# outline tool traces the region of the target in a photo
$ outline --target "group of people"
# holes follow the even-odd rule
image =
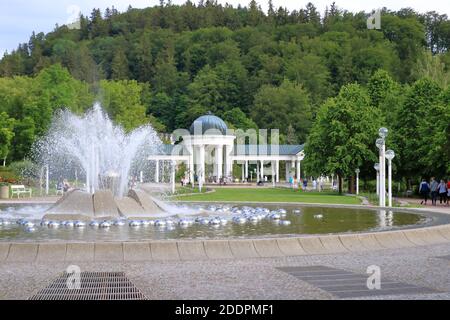
[[[289,179],[289,183],[292,189],[297,190],[301,187],[303,191],[307,191],[308,189],[308,180],[306,179],[301,179],[297,181],[297,179],[291,176]],[[322,191],[324,190],[324,182],[321,178],[320,180],[313,179],[312,182],[312,190],[315,191],[317,190]]]
[[[62,194],[69,192],[72,188],[72,187],[67,179],[59,179],[59,180],[57,184],[57,191],[64,193]]]
[[[426,205],[429,198],[431,197],[432,205],[435,206],[437,205],[437,199],[439,198],[440,204],[444,204],[448,206],[450,203],[450,180],[446,180],[442,179],[439,183],[433,176],[429,182],[425,179],[422,180],[419,187],[419,192],[423,199],[421,203]]]

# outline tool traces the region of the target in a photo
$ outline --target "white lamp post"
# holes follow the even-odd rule
[[[379,182],[380,178],[379,173],[379,163],[375,163],[374,168],[375,169],[377,173],[376,182],[376,192],[378,196],[379,194],[380,189],[379,186]]]
[[[395,153],[393,150],[389,150],[387,151],[386,152],[386,158],[388,161],[388,195],[389,207],[392,207],[392,161],[395,157]]]
[[[357,169],[355,170],[356,174],[356,194],[359,195],[359,179],[360,169]]]
[[[379,197],[379,203],[380,207],[385,207],[386,205],[386,185],[385,187],[386,182],[386,178],[385,147],[385,141],[387,137],[388,133],[388,129],[383,127],[379,129],[379,134],[380,138],[376,140],[376,145],[379,149],[380,163],[379,161],[380,167],[380,177],[379,190],[380,188]]]

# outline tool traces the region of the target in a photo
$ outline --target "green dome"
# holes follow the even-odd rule
[[[216,116],[210,114],[201,117],[194,121],[192,125],[191,126],[190,131],[191,135],[192,135],[196,134],[195,129],[200,132],[200,127],[203,135],[204,134],[210,130],[209,134],[215,134],[214,131],[218,134],[226,135],[227,133],[228,128],[225,122],[220,118]]]

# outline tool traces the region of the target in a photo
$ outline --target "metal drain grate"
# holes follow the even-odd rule
[[[359,274],[339,269],[332,268],[324,266],[310,266],[308,267],[294,267],[278,268],[278,270],[285,272],[297,278],[332,294],[340,298],[352,298],[387,295],[414,294],[422,294],[437,293],[438,291],[431,289],[394,281],[382,278],[381,290],[371,290],[367,288],[367,284],[368,275]]]
[[[39,292],[29,300],[145,300],[146,298],[122,272],[81,272],[81,289],[69,289],[67,283],[69,274],[64,273],[55,280],[47,287]]]

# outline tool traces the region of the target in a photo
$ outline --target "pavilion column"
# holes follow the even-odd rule
[[[245,180],[248,180],[249,176],[249,161],[245,161]]]
[[[297,162],[297,181],[300,181],[301,177],[301,162],[299,159]]]
[[[261,171],[260,169],[261,177],[261,181],[264,182],[264,160],[261,160]]]
[[[279,183],[280,181],[280,162],[278,159],[275,163],[276,169],[276,182]]]
[[[193,184],[195,183],[194,178],[194,172],[195,168],[194,159],[194,152],[192,147],[189,151],[190,151],[190,155],[189,162],[188,167],[189,165],[189,178],[191,183]]]
[[[245,172],[246,162],[242,162],[242,182],[245,182],[246,178],[245,176]]]
[[[199,148],[199,166],[197,174],[202,183],[206,182],[205,177],[205,145],[200,145]]]
[[[260,177],[260,163],[261,162],[257,161],[257,176],[256,178],[257,182],[259,181]]]
[[[286,182],[289,182],[290,175],[289,171],[290,163],[289,161],[286,161],[285,172],[285,176]]]
[[[155,172],[155,183],[159,183],[160,181],[160,177],[159,179],[160,173],[160,165],[159,160],[156,161]]]
[[[232,175],[233,165],[231,158],[231,154],[233,150],[233,146],[228,145],[227,144],[225,148],[226,152],[225,159],[226,159],[225,164],[225,176],[228,177]]]
[[[216,158],[217,174],[217,178],[220,179],[223,177],[223,145],[220,145],[216,146]]]

